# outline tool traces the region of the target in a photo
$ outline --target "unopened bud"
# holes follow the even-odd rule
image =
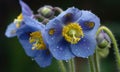
[[[103,31],[102,31],[97,35],[96,40],[97,38],[97,43],[99,48],[103,48],[110,47],[111,41],[108,35]]]
[[[40,8],[39,8],[37,12],[43,16],[43,17],[48,18],[54,15],[53,7],[48,5],[47,5],[45,6],[44,6]]]
[[[98,47],[97,49],[98,55],[102,58],[106,58],[104,57],[108,56],[109,52],[109,50],[111,43],[110,37],[107,35],[108,34],[103,31],[102,31],[97,35],[96,40],[97,38],[97,43]]]

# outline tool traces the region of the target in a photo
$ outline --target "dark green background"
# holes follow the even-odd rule
[[[41,68],[30,58],[26,55],[22,47],[19,43],[16,37],[14,38],[9,38],[5,37],[4,32],[5,34],[5,30],[8,24],[14,20],[21,11],[21,9],[18,0],[0,0],[0,63],[1,67],[0,68],[0,72],[59,72],[58,66],[56,60],[53,60],[52,65],[46,68]],[[22,0],[25,2],[29,5],[34,12],[35,14],[37,10],[37,9],[42,6],[47,5],[58,6],[64,9],[64,10],[70,7],[74,6],[80,9],[90,10],[94,13],[99,16],[101,20],[101,24],[106,26],[110,29],[111,29],[115,36],[117,40],[119,46],[120,42],[120,0]],[[110,51],[110,53],[107,58],[102,59],[101,61],[101,65],[102,71],[100,72],[117,72],[116,66],[115,63],[115,59],[113,51],[113,48],[111,48]],[[81,70],[85,69],[86,67],[83,66],[85,62],[86,65],[88,64],[83,60],[81,61],[80,59],[81,65]],[[85,72],[85,71],[86,70],[82,71]]]

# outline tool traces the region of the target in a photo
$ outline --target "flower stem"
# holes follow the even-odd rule
[[[69,72],[72,72],[71,60],[68,61]]]
[[[103,30],[108,34],[111,39],[111,40],[113,43],[114,49],[114,53],[116,57],[116,60],[119,71],[120,71],[120,56],[118,46],[115,38],[113,34],[107,27],[103,26],[101,26],[98,30],[97,34],[102,30]]]
[[[68,61],[69,65],[69,72],[75,72],[75,65],[74,58]]]
[[[72,67],[72,71],[75,72],[75,62],[73,57],[71,60]]]
[[[66,69],[64,64],[62,60],[59,60],[58,63],[60,67],[61,71],[62,72],[66,72]]]
[[[64,11],[62,9],[58,7],[54,7],[54,10],[58,11],[60,13]]]
[[[100,71],[99,58],[97,52],[97,50],[95,50],[94,59],[94,63],[96,71],[96,72],[100,72]]]
[[[91,56],[89,56],[88,59],[89,64],[90,72],[95,72],[94,66],[93,57]]]

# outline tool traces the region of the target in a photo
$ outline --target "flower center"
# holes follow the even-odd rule
[[[30,33],[30,35],[29,42],[32,43],[33,43],[33,44],[32,50],[36,50],[34,49],[39,50],[45,50],[46,48],[46,46],[43,40],[41,33],[38,31],[37,31]]]
[[[23,19],[22,13],[17,17],[18,18],[14,20],[14,24],[15,23],[17,28],[19,28],[21,23]]]
[[[77,44],[81,39],[84,35],[83,31],[81,27],[78,23],[71,23],[67,24],[67,25],[63,27],[62,34],[62,35],[65,39],[67,41],[71,43],[72,44]]]

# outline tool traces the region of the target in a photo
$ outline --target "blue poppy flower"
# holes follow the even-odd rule
[[[23,21],[23,15],[26,16],[34,17],[33,16],[33,15],[32,11],[27,4],[26,4],[22,1],[21,0],[19,1],[22,9],[22,13],[16,18],[18,19],[16,19],[11,23],[9,24],[6,30],[5,34],[8,38],[15,37],[16,36],[16,32],[19,27],[24,24]]]
[[[94,51],[96,47],[96,41],[95,37],[96,33],[97,30],[100,25],[100,21],[98,17],[94,14],[89,11],[84,10],[80,10],[76,8],[72,7],[73,8],[68,8],[67,10],[63,12],[58,16],[47,23],[45,33],[46,38],[49,45],[49,47],[50,51],[55,58],[59,60],[67,60],[74,57],[74,56],[86,58],[91,55],[93,55]]]
[[[34,58],[34,59],[38,64],[40,67],[45,67],[50,65],[51,63],[52,56],[49,51],[48,48],[47,42],[46,41],[44,37],[43,39],[44,35],[42,32],[44,31],[44,28],[45,26],[36,20],[30,17],[26,16],[24,16],[24,22],[25,24],[18,29],[16,33],[17,33],[17,36],[26,53],[27,55],[33,58]]]

